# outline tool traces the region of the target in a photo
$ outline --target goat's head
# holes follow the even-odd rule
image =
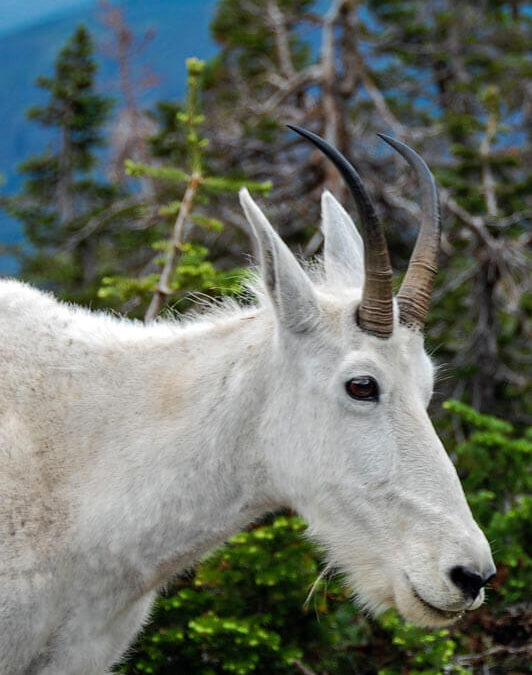
[[[339,152],[309,131],[292,127],[326,154],[342,173],[357,203],[362,231],[362,239],[347,213],[328,192],[322,198],[325,282],[313,284],[244,189],[241,193],[242,205],[259,245],[263,278],[275,318],[276,332],[271,397],[262,420],[261,435],[268,453],[269,469],[280,498],[308,519],[310,533],[326,546],[332,565],[343,570],[362,603],[376,613],[395,606],[404,617],[420,625],[438,626],[453,622],[466,610],[478,607],[483,601],[483,587],[495,571],[488,543],[472,517],[455,470],[433,428],[426,411],[432,393],[433,367],[423,348],[422,328],[428,307],[439,247],[439,204],[434,180],[424,161],[406,145],[387,137],[382,137],[413,166],[421,186],[423,222],[408,270],[395,302],[392,296],[392,271],[381,225],[356,171]]]

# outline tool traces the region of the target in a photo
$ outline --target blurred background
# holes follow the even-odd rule
[[[353,213],[354,208],[334,168],[284,125],[295,122],[322,135],[351,159],[362,176],[382,218],[399,284],[415,239],[420,214],[416,184],[406,164],[375,136],[380,131],[405,141],[422,154],[437,178],[443,210],[442,252],[427,334],[427,346],[441,368],[431,413],[462,478],[471,506],[493,545],[498,571],[484,606],[451,629],[428,633],[404,624],[391,612],[375,622],[357,609],[333,571],[321,576],[321,554],[301,536],[306,526],[293,513],[276,514],[237,536],[160,597],[153,620],[119,673],[269,673],[414,675],[532,673],[531,321],[532,161],[532,3],[514,0],[161,0],[95,3],[88,0],[3,0],[0,18],[0,116],[3,122],[0,146],[0,274],[17,276],[71,301],[149,321],[161,312],[185,313],[198,296],[240,295],[253,253],[236,192],[244,184],[254,193],[285,240],[302,259],[320,254],[319,199],[324,188],[333,191]]]

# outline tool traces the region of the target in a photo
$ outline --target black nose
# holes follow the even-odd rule
[[[450,570],[450,577],[453,583],[463,592],[465,596],[475,599],[477,596],[481,588],[487,584],[495,575],[492,571],[488,575],[484,576],[475,571],[462,566],[456,566]]]

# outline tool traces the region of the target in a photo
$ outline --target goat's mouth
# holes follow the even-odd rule
[[[416,590],[414,586],[410,584],[413,595],[420,604],[433,615],[435,615],[441,620],[449,621],[449,623],[457,621],[464,615],[464,609],[456,610],[444,610],[433,605],[424,599]]]

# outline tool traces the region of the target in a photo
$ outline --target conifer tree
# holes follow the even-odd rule
[[[96,64],[94,60],[92,39],[86,28],[80,25],[57,56],[52,75],[39,77],[36,84],[48,93],[47,104],[32,107],[28,112],[28,118],[52,130],[51,142],[42,154],[31,157],[19,167],[26,179],[20,195],[4,200],[4,206],[11,214],[22,221],[26,240],[30,246],[20,254],[21,276],[38,284],[52,288],[61,295],[80,300],[89,299],[94,293],[91,283],[96,276],[98,239],[85,236],[96,228],[98,216],[106,212],[116,196],[116,190],[99,179],[96,173],[98,162],[97,152],[105,143],[103,129],[112,107],[112,101],[98,94],[95,88]]]

